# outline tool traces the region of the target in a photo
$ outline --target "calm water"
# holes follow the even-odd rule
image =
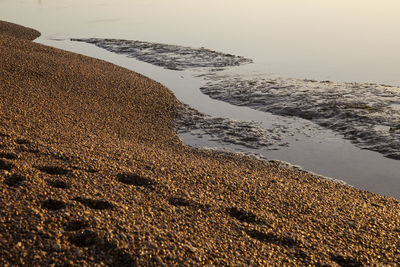
[[[253,68],[287,77],[311,78],[321,80],[370,82],[400,85],[400,54],[397,49],[400,45],[400,36],[398,32],[400,25],[400,2],[396,0],[383,0],[379,1],[365,0],[222,0],[215,1],[209,0],[112,0],[0,0],[0,18],[37,28],[47,36],[51,35],[62,37],[85,37],[89,36],[141,40],[209,48],[247,57],[257,61]]]
[[[211,116],[259,121],[266,129],[275,123],[288,125],[287,131],[294,131],[300,126],[310,123],[300,119],[284,118],[244,107],[236,107],[226,103],[210,99],[199,91],[202,81],[193,77],[193,73],[170,71],[105,51],[89,44],[70,42],[68,38],[84,38],[91,37],[116,38],[176,44],[195,47],[205,47],[253,59],[255,63],[244,67],[247,73],[262,73],[279,77],[304,78],[323,80],[369,82],[400,85],[400,55],[397,51],[400,44],[400,37],[397,33],[400,23],[397,13],[400,7],[400,1],[374,1],[262,0],[243,1],[239,0],[202,1],[180,0],[116,0],[112,1],[94,0],[36,0],[0,0],[0,19],[32,27],[42,32],[42,37],[36,41],[49,45],[103,59],[142,73],[168,86],[181,101]],[[254,150],[226,144],[226,148],[262,154],[266,157],[288,161],[326,176],[342,179],[355,186],[382,194],[400,198],[400,161],[386,159],[378,153],[359,149],[339,136],[310,124],[311,135],[288,135],[284,137],[289,146],[272,151],[262,149]],[[187,134],[182,136],[185,143],[196,146],[220,147],[219,143]]]

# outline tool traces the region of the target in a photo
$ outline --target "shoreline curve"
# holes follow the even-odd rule
[[[56,49],[31,42],[38,33],[34,30],[0,21],[0,191],[0,263],[12,265],[133,265],[265,265],[269,264],[300,265],[390,265],[400,261],[400,254],[397,249],[400,232],[400,204],[398,200],[321,179],[311,174],[286,168],[250,157],[189,148],[182,143],[175,133],[173,121],[181,104],[166,87],[143,76],[106,62]]]

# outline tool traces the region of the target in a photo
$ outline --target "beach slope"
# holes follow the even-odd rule
[[[400,262],[400,206],[397,200],[318,178],[310,174],[286,168],[250,157],[188,148],[183,144],[175,133],[173,121],[181,104],[166,87],[141,75],[102,61],[48,47],[31,42],[41,34],[34,30],[6,22],[0,23],[0,265],[60,265],[64,266],[103,265],[117,266],[156,265],[329,265],[333,266],[388,265]]]

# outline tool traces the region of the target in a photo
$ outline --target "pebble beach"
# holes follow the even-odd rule
[[[175,132],[174,122],[182,105],[168,88],[144,76],[103,61],[60,50],[32,42],[40,33],[35,30],[6,22],[0,23],[0,266],[26,265],[31,266],[170,266],[178,265],[331,266],[397,265],[400,261],[400,201],[321,178],[311,174],[247,156],[191,148],[183,144]]]

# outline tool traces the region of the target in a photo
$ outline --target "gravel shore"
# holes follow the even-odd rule
[[[175,134],[173,121],[181,104],[166,87],[141,75],[102,61],[37,44],[31,41],[40,35],[37,31],[5,22],[0,23],[0,265],[112,266],[229,265],[315,265],[336,266],[395,265],[400,262],[400,206],[397,200],[318,178],[312,175],[249,157],[194,149],[185,146]]]

